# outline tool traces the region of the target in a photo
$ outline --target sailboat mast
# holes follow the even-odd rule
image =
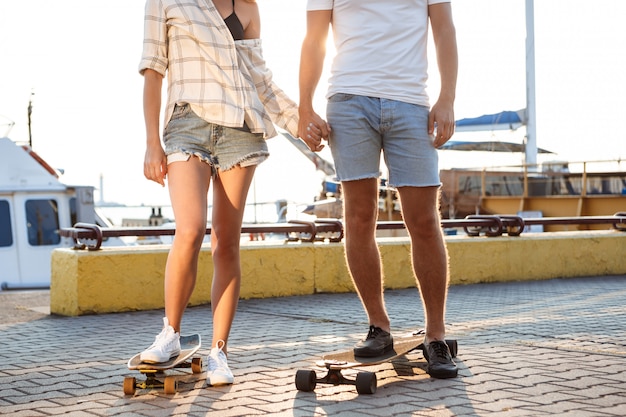
[[[28,122],[29,142],[29,146],[32,150],[32,129],[31,125],[32,105],[32,98],[35,92],[31,92],[31,98],[30,96],[27,112]]]
[[[536,115],[535,78],[535,53],[534,30],[534,0],[526,0],[526,94],[526,134],[525,161],[527,165],[533,165],[537,163]]]

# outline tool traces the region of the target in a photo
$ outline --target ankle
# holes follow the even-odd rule
[[[215,342],[212,345],[211,351],[220,351],[226,356],[228,356],[227,346],[226,342],[222,339],[220,339]]]
[[[370,320],[370,326],[373,326],[379,328],[384,331],[390,333],[391,333],[390,321],[388,320]]]
[[[438,341],[445,342],[445,332],[444,334],[438,333],[439,334],[432,335],[426,334],[424,338],[424,343],[428,344],[429,343]]]

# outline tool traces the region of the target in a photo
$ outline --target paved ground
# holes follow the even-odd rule
[[[208,389],[202,381],[194,383],[183,375],[178,395],[165,395],[158,390],[140,390],[133,396],[125,396],[122,391],[123,377],[132,374],[125,366],[128,357],[151,343],[161,324],[162,310],[71,318],[46,315],[49,294],[45,291],[0,294],[0,414],[19,416],[59,415],[142,416],[190,415],[248,416],[253,415],[292,416],[612,416],[626,416],[626,275],[515,283],[455,286],[450,289],[448,312],[448,337],[458,339],[460,377],[450,380],[429,379],[421,354],[411,354],[399,362],[375,367],[380,381],[375,395],[358,395],[351,386],[318,386],[314,392],[298,392],[293,384],[296,370],[312,368],[312,361],[325,352],[350,346],[365,333],[367,325],[355,294],[322,294],[311,296],[241,301],[232,335],[229,360],[237,381],[235,386]],[[389,291],[386,298],[396,332],[404,332],[420,327],[423,319],[416,290]],[[190,308],[183,321],[186,332],[199,331],[206,342],[211,334],[210,306]]]

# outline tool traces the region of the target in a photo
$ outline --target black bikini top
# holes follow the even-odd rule
[[[235,5],[235,0],[232,0],[233,8],[233,12],[229,16],[224,19],[224,21],[230,31],[232,36],[234,40],[240,40],[244,39],[244,30],[243,26],[241,22],[235,13],[234,7]]]

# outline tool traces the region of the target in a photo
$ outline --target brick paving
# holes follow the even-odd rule
[[[46,291],[0,294],[0,414],[15,416],[69,415],[74,416],[254,416],[625,416],[626,408],[626,275],[512,283],[497,283],[450,287],[448,307],[448,337],[459,340],[459,378],[439,381],[425,374],[425,363],[420,353],[413,353],[392,364],[385,364],[365,369],[378,372],[378,391],[373,395],[358,395],[354,387],[319,385],[314,392],[298,392],[293,380],[297,369],[312,369],[314,360],[326,352],[351,346],[368,328],[356,294],[329,294],[241,301],[231,337],[229,361],[237,382],[232,386],[212,388],[182,372],[179,393],[170,396],[157,389],[138,390],[134,396],[125,396],[122,389],[124,375],[136,375],[126,369],[127,358],[151,343],[161,324],[162,310],[77,317],[50,316],[44,312],[50,296]],[[396,334],[419,328],[424,321],[416,289],[387,291],[386,299]],[[210,306],[189,308],[183,321],[183,333],[200,332],[206,345],[211,333]]]

